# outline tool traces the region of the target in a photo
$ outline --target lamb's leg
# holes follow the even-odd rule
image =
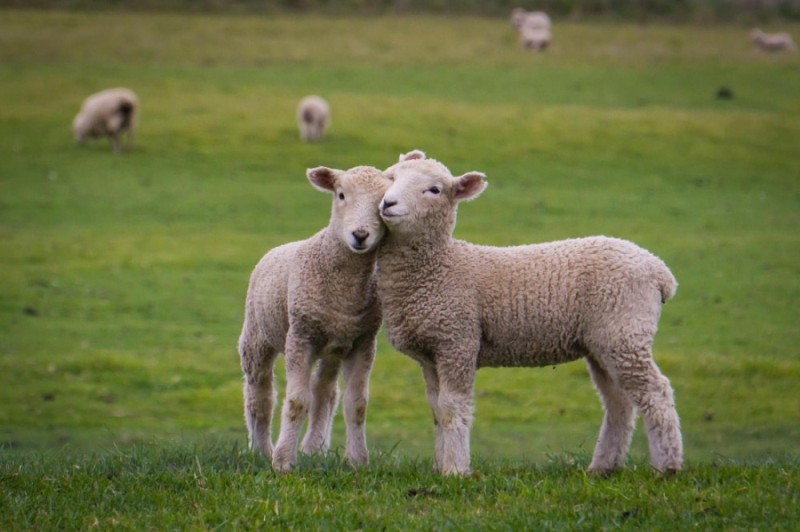
[[[245,417],[249,438],[249,449],[262,452],[268,457],[272,458],[271,426],[274,406],[277,398],[277,394],[274,383],[274,364],[277,357],[277,352],[266,344],[265,340],[249,329],[246,324],[239,342],[239,351],[244,377],[243,389]]]
[[[437,360],[437,367],[439,382],[438,413],[439,414],[441,449],[441,473],[448,475],[461,475],[470,473],[470,432],[473,409],[472,397],[475,375],[475,367],[463,367],[463,360],[469,360],[469,356],[452,361],[448,360]],[[437,450],[440,445],[437,441]]]
[[[346,458],[352,465],[368,464],[368,451],[366,441],[366,418],[369,395],[369,380],[376,351],[376,342],[374,338],[357,348],[344,362],[344,378],[345,382],[344,403],[344,412],[346,423]]]
[[[442,466],[443,452],[442,448],[443,442],[439,412],[439,382],[436,367],[432,365],[421,364],[422,371],[426,386],[426,396],[432,412],[435,429],[435,443],[434,470],[441,471]]]
[[[641,350],[634,359],[627,359],[614,370],[615,376],[623,390],[642,414],[647,431],[652,465],[656,470],[667,473],[673,473],[682,469],[683,449],[679,419],[675,406],[674,396],[669,380],[661,372],[652,358],[649,348]]]
[[[585,358],[587,363],[592,379],[604,405],[605,411],[603,422],[595,449],[592,461],[589,467],[590,472],[603,475],[610,473],[622,467],[629,449],[632,435],[635,427],[635,408],[619,387],[615,384],[608,373],[594,360],[590,358]]]
[[[339,395],[338,382],[338,377],[340,366],[340,360],[332,357],[327,357],[320,360],[313,377],[311,387],[311,403],[309,425],[301,446],[302,451],[307,454],[327,452],[330,446],[332,423]]]
[[[286,393],[282,409],[280,434],[273,455],[273,467],[280,471],[290,471],[297,459],[297,446],[301,427],[308,414],[311,402],[310,380],[313,361],[313,349],[309,342],[294,336],[290,333],[286,341]]]

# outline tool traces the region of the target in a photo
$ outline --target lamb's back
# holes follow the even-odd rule
[[[485,246],[462,245],[464,264],[473,264],[481,326],[481,353],[478,365],[547,365],[576,359],[586,354],[584,332],[601,325],[611,315],[621,312],[636,312],[640,306],[645,313],[652,313],[653,305],[660,305],[661,295],[660,281],[666,266],[654,255],[630,242],[606,237],[591,237],[531,245],[500,248]]]

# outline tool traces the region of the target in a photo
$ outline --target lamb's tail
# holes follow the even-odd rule
[[[659,259],[655,263],[654,276],[662,296],[662,304],[671,299],[676,294],[678,286],[677,280],[664,262]]]

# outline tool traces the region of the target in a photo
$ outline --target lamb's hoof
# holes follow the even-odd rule
[[[349,465],[354,468],[364,467],[368,465],[369,461],[367,455],[357,455],[355,456],[347,456],[346,460]]]
[[[276,452],[273,457],[272,464],[274,470],[278,472],[285,473],[291,472],[293,466],[295,461],[289,457],[286,456],[282,453]]]
[[[613,467],[604,467],[590,466],[587,470],[587,474],[594,477],[601,478],[608,478],[610,477],[619,470],[619,468]]]
[[[468,467],[459,468],[455,467],[448,468],[443,468],[440,473],[445,476],[457,476],[464,477],[468,476],[472,474],[472,469]]]
[[[656,468],[656,470],[660,476],[665,477],[671,477],[676,476],[680,471],[682,467],[674,467]]]

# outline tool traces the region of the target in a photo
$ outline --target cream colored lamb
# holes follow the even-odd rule
[[[759,49],[765,51],[779,51],[781,50],[796,51],[797,47],[789,33],[777,33],[769,34],[764,32],[760,29],[754,29],[751,33],[751,38]]]
[[[365,431],[369,378],[376,349],[376,335],[381,323],[381,311],[377,293],[375,274],[376,246],[385,232],[377,208],[389,183],[380,171],[372,167],[361,166],[345,171],[319,167],[307,171],[308,178],[316,188],[334,194],[330,224],[311,238],[275,247],[261,259],[252,273],[247,294],[244,325],[239,341],[239,350],[244,376],[244,401],[250,448],[270,455],[275,469],[288,472],[296,461],[299,430],[310,412],[310,422],[301,446],[304,453],[324,452],[329,448],[333,417],[339,393],[337,380],[341,367],[345,381],[344,414],[346,425],[346,458],[353,464],[365,464],[368,460]],[[273,369],[276,357],[285,352],[286,386],[279,437],[273,452],[271,437],[271,420],[276,397]]]
[[[444,474],[466,474],[470,467],[469,437],[473,411],[473,390],[477,368],[549,366],[584,358],[606,409],[590,470],[605,475],[623,466],[634,429],[636,411],[643,413],[649,439],[652,466],[659,471],[674,472],[682,467],[681,432],[670,383],[655,364],[651,349],[663,303],[674,295],[678,283],[660,258],[627,241],[602,236],[511,247],[490,247],[453,239],[458,203],[478,197],[487,185],[483,174],[474,171],[455,178],[444,165],[414,150],[385,172],[393,182],[383,198],[380,212],[388,230],[378,250],[378,285],[388,337],[393,346],[416,360],[421,366],[436,427],[435,465]]]
[[[543,51],[548,47],[552,39],[551,26],[551,19],[546,13],[539,11],[528,12],[522,8],[514,8],[511,14],[511,21],[518,31],[521,45],[525,48]]]
[[[297,121],[301,140],[308,142],[317,142],[322,140],[330,123],[330,108],[327,102],[322,98],[316,95],[312,95],[303,98],[298,105],[297,110]]]
[[[72,127],[76,139],[80,144],[87,138],[110,137],[112,140],[114,153],[119,153],[121,149],[121,135],[126,132],[128,137],[127,141],[128,147],[132,146],[138,119],[139,101],[134,92],[126,88],[111,88],[91,95],[85,99],[79,112],[74,119]]]

